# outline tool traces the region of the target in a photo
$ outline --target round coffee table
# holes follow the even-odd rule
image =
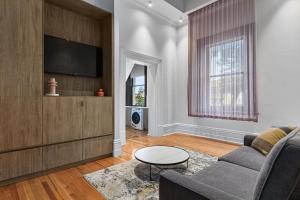
[[[152,165],[157,166],[155,167],[164,166],[172,166],[184,163],[185,162],[187,163],[186,168],[188,168],[188,161],[190,157],[188,152],[185,150],[177,147],[167,146],[149,146],[151,147],[147,147],[139,149],[135,152],[135,158],[141,162],[144,163],[148,164],[150,167],[150,180],[152,180]]]

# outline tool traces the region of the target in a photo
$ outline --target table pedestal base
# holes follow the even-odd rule
[[[184,170],[188,169],[188,159],[186,162],[186,166],[185,168],[177,167],[170,167],[162,168],[158,166],[160,165],[154,165],[155,167],[159,169],[159,173],[164,170],[175,169],[186,169]],[[153,181],[152,176],[152,166],[153,165],[149,164],[149,170],[150,172],[149,177],[150,181]],[[174,166],[173,164],[172,166]]]

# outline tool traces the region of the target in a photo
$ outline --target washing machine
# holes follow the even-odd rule
[[[131,115],[131,124],[132,128],[140,130],[144,130],[144,126],[142,125],[144,125],[143,120],[144,122],[144,114],[143,116],[144,109],[140,108],[132,108]]]

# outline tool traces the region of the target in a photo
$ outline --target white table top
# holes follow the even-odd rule
[[[135,152],[135,158],[140,161],[148,164],[159,165],[173,165],[182,163],[188,160],[189,156],[188,152],[183,149],[175,147],[165,146],[150,146],[152,147],[148,147],[142,148],[140,149]]]

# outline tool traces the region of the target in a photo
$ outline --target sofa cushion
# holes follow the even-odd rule
[[[252,147],[260,152],[265,155],[267,155],[271,150],[276,143],[283,138],[288,134],[285,130],[278,128],[270,128],[268,129],[262,133],[257,137],[255,139],[252,143],[251,146]]]
[[[266,158],[266,157],[254,149],[250,147],[246,146],[242,146],[234,151],[219,158],[220,161],[224,161],[228,162],[252,169],[258,171],[260,171],[261,168]]]
[[[258,172],[254,170],[230,163],[222,161],[220,161],[192,176],[192,179],[194,179],[209,186],[217,188],[217,189],[233,195],[245,200],[249,200],[253,198],[253,194],[256,181],[258,174]]]

